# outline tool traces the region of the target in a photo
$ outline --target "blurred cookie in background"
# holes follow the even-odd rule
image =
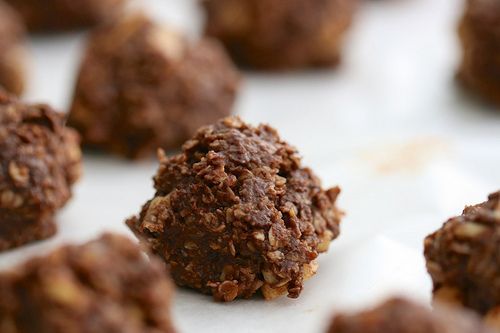
[[[26,81],[27,52],[23,44],[25,36],[25,28],[21,19],[13,9],[2,0],[0,0],[0,86],[14,94],[19,95],[25,90]]]
[[[50,32],[71,30],[96,25],[111,18],[119,12],[129,0],[26,0],[5,0],[16,9],[23,18],[29,30],[35,32]]]
[[[182,143],[195,133],[200,126],[208,124],[230,114],[239,88],[240,76],[222,47],[216,42],[206,39],[195,42],[188,41],[184,36],[168,28],[158,25],[143,13],[130,13],[96,30],[90,36],[75,90],[68,123],[81,133],[84,145],[130,158],[150,157],[159,149],[179,149]]]
[[[466,207],[461,215],[450,219],[437,231],[425,238],[425,254],[427,261],[427,268],[433,281],[434,300],[469,308],[486,317],[488,321],[500,327],[500,262],[499,258],[500,248],[500,191],[490,195],[487,201],[477,205]]]
[[[354,314],[340,314],[335,316],[327,333],[433,333],[492,333],[496,332],[485,326],[478,317],[473,314],[463,310],[447,308],[439,305],[432,310],[416,303],[402,298],[393,298],[376,307]]]
[[[500,107],[500,1],[496,0],[467,0],[465,12],[459,27],[459,34],[463,50],[463,56],[458,75],[460,82],[466,87],[478,95]]]
[[[351,23],[354,12],[357,5],[358,0],[204,0],[203,4],[207,17],[205,33],[220,40],[225,46],[236,62],[245,67],[260,69],[294,69],[310,67],[331,67],[339,64],[341,51],[345,33]]]
[[[0,91],[0,251],[17,247],[32,242],[50,237],[56,232],[55,215],[68,201],[72,194],[72,185],[79,179],[81,172],[81,154],[78,135],[75,131],[64,126],[65,118],[46,105],[34,105],[22,103],[15,98]]]
[[[47,256],[32,259],[10,271],[0,273],[0,332],[5,333],[91,333],[108,333],[112,332],[135,333],[174,333],[170,312],[173,287],[167,271],[162,263],[155,259],[148,260],[138,246],[125,237],[113,234],[105,234],[99,238],[82,245],[73,245],[61,247]]]

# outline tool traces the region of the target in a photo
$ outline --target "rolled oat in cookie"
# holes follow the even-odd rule
[[[172,157],[160,156],[161,165],[155,178],[156,196],[145,204],[139,216],[129,219],[127,223],[140,239],[165,260],[176,283],[214,296],[218,301],[231,301],[237,298],[248,298],[260,291],[267,300],[284,295],[294,298],[298,297],[303,287],[303,283],[315,273],[318,267],[316,260],[320,252],[326,252],[331,241],[339,235],[339,225],[342,214],[335,206],[340,188],[323,189],[318,179],[311,170],[302,166],[296,149],[282,141],[274,129],[266,125],[253,127],[234,117],[228,117],[213,125],[201,128],[192,139],[186,142],[181,153]]]

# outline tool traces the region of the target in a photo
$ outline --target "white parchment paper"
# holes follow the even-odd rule
[[[174,316],[180,332],[321,332],[335,312],[363,308],[393,294],[402,294],[427,302],[430,297],[431,284],[425,270],[422,248],[423,237],[436,229],[449,217],[460,213],[465,205],[483,201],[487,194],[500,188],[500,111],[467,97],[455,86],[453,78],[460,54],[456,33],[456,24],[463,5],[462,1],[438,0],[364,1],[346,43],[343,65],[336,70],[277,74],[245,74],[245,84],[235,112],[251,123],[266,122],[279,129],[282,137],[299,148],[306,164],[312,167],[328,186],[339,184],[343,189],[340,204],[347,214],[343,222],[342,235],[321,259],[318,274],[307,283],[301,297],[295,301],[285,298],[269,303],[259,299],[237,301],[230,304],[215,304],[211,298],[186,290],[178,290],[174,305]],[[114,158],[87,156],[85,160],[85,176],[76,188],[74,198],[58,217],[59,233],[52,239],[0,255],[0,268],[5,268],[69,242],[83,242],[107,230],[130,234],[123,223],[125,218],[138,212],[140,207],[153,193],[151,178],[157,166],[154,160],[133,164]],[[48,102],[62,110],[68,107],[85,35],[81,33],[51,37],[38,37],[30,40],[33,74],[27,100]],[[201,30],[201,14],[194,0],[142,0],[154,15],[194,37]]]

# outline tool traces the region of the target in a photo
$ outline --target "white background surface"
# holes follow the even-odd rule
[[[269,303],[259,299],[237,301],[229,304],[214,303],[211,298],[187,290],[178,290],[174,305],[174,316],[180,332],[322,332],[333,312],[364,307],[396,293],[427,301],[430,297],[430,281],[425,271],[422,247],[423,237],[438,228],[447,218],[460,213],[464,205],[484,201],[487,194],[500,188],[500,112],[467,97],[455,86],[453,79],[460,53],[456,36],[456,24],[462,8],[462,1],[438,0],[389,0],[363,2],[347,39],[343,65],[336,70],[282,74],[248,74],[235,112],[251,123],[266,122],[279,129],[282,137],[299,148],[307,165],[313,167],[327,186],[338,184],[343,188],[340,204],[347,214],[343,222],[342,235],[321,259],[318,274],[307,283],[299,300],[281,299]],[[157,166],[154,160],[134,164],[119,159],[85,156],[85,176],[75,189],[75,197],[58,217],[59,233],[52,239],[0,255],[0,267],[4,268],[67,242],[83,242],[108,229],[131,235],[123,224],[125,218],[138,212],[142,204],[153,195],[151,178]],[[48,102],[63,111],[68,106],[85,35],[81,33],[51,37],[38,37],[30,41],[33,74],[27,100]],[[201,26],[201,14],[193,0],[142,0],[156,16],[195,37]]]

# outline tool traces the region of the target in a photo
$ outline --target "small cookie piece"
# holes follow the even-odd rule
[[[494,331],[488,328],[472,313],[455,309],[446,308],[442,306],[438,306],[432,311],[423,306],[401,298],[393,298],[380,305],[373,309],[367,310],[357,314],[348,315],[342,314],[336,316],[333,321],[327,332],[332,333],[447,333],[494,333]]]
[[[107,333],[112,332],[135,333],[170,333],[174,332],[170,315],[170,306],[173,290],[163,263],[154,259],[149,260],[144,256],[139,247],[126,238],[117,235],[107,234],[98,239],[80,246],[65,246],[45,257],[33,259],[11,271],[0,274],[0,331],[4,333],[38,333],[42,332],[61,333]]]
[[[76,88],[68,123],[81,133],[85,145],[106,150],[130,158],[149,157],[159,149],[178,149],[200,126],[209,124],[230,114],[238,88],[239,76],[221,48],[209,40],[191,44],[180,35],[164,27],[158,26],[143,14],[130,14],[113,23],[97,30],[91,36]]]
[[[482,315],[490,314],[489,319],[493,320],[500,304],[500,262],[499,258],[500,248],[500,191],[490,195],[488,201],[474,206],[466,207],[461,216],[452,218],[445,223],[443,227],[425,239],[425,256],[427,260],[427,269],[432,278],[434,286],[434,298],[442,302],[453,303],[465,306],[474,310]]]
[[[221,40],[235,60],[243,66],[259,69],[291,69],[311,67],[332,67],[339,63],[344,34],[350,25],[358,0],[204,0],[203,4],[207,15],[206,34]]]
[[[129,0],[25,0],[5,0],[17,10],[24,19],[29,30],[36,32],[46,32],[65,31],[97,25],[107,20],[120,12]]]
[[[64,126],[64,118],[46,105],[27,105],[5,94],[0,92],[0,251],[19,246],[29,242],[46,238],[54,234],[56,229],[53,219],[58,209],[65,205],[71,196],[71,187],[80,176],[81,166],[81,155],[78,136],[76,132]]]
[[[168,263],[175,282],[179,285],[189,287],[214,296],[218,301],[231,301],[238,297],[249,298],[259,290],[267,300],[286,294],[293,298],[298,297],[303,287],[303,282],[316,272],[317,266],[316,259],[319,253],[327,251],[330,242],[339,235],[339,224],[342,213],[336,208],[335,204],[340,191],[338,187],[327,190],[322,189],[319,181],[310,169],[302,167],[300,159],[295,149],[280,139],[276,131],[267,125],[253,127],[244,123],[238,118],[229,117],[199,130],[195,136],[184,144],[182,153],[169,158],[160,155],[161,164],[155,179],[156,194],[143,208],[140,216],[129,219],[127,223],[134,232]]]
[[[19,16],[2,0],[0,0],[0,86],[14,94],[19,95],[23,92],[25,87],[26,55],[26,51],[23,44],[25,35],[25,29]]]
[[[473,91],[500,107],[500,2],[497,0],[468,0],[466,6],[465,13],[460,24],[459,33],[463,50],[463,57],[458,76],[460,81],[472,91]]]

